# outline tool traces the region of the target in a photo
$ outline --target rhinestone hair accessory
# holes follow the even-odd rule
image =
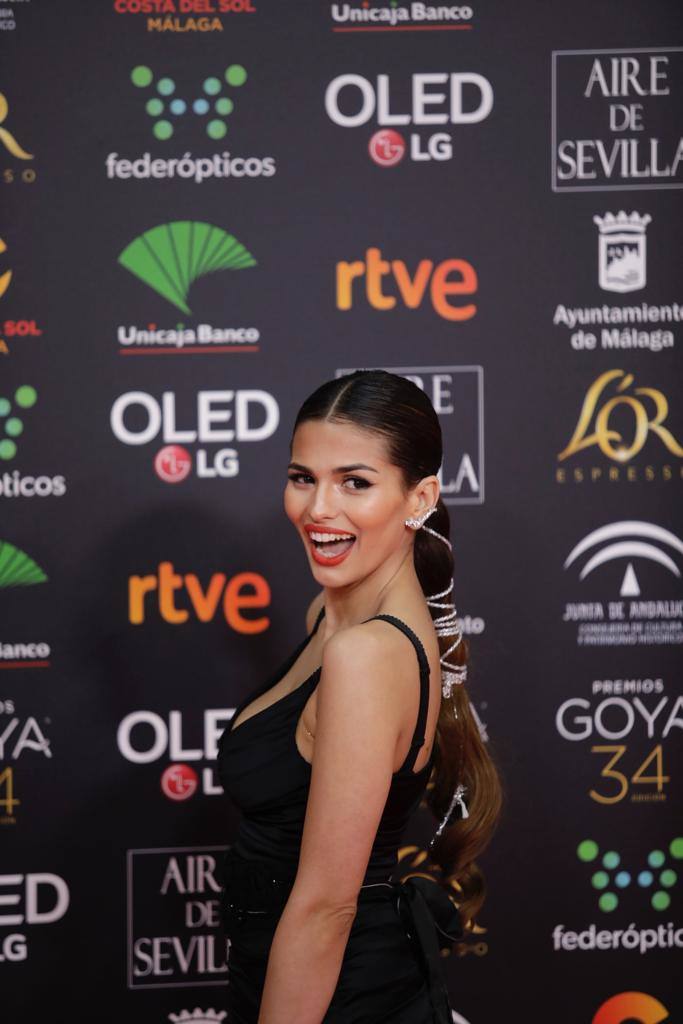
[[[465,802],[463,796],[466,791],[466,787],[460,782],[454,792],[447,811],[430,842],[429,847],[431,849],[434,843],[443,832],[449,821],[457,804],[460,811],[460,817],[464,819],[470,816]]]
[[[447,602],[440,602],[439,599],[448,595],[453,590],[453,580],[445,590],[427,597],[427,603],[430,608],[445,609],[445,613],[433,619],[436,632],[438,637],[455,636],[454,641],[441,657],[440,662],[442,669],[442,692],[444,697],[449,698],[452,694],[452,687],[463,683],[467,677],[467,666],[461,666],[449,664],[446,659],[455,650],[462,640],[462,632],[457,620],[457,610],[452,600]],[[428,517],[432,515],[438,508],[434,505],[419,517],[411,517],[405,520],[406,525],[416,530],[423,529],[443,542],[452,552],[452,545],[448,539],[436,530],[424,525]]]
[[[427,597],[427,605],[431,608],[446,609],[445,613],[433,619],[434,626],[438,637],[455,637],[454,641],[441,656],[440,661],[442,668],[442,695],[447,698],[451,696],[453,686],[461,684],[467,679],[467,665],[452,665],[446,659],[460,644],[463,636],[462,631],[457,619],[457,610],[452,600],[443,603],[439,599],[447,596],[454,589],[452,579],[449,586],[442,591]]]

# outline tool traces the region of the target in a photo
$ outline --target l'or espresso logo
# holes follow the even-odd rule
[[[553,325],[568,330],[568,339],[572,349],[581,352],[600,350],[646,350],[656,353],[673,348],[675,339],[672,327],[683,320],[683,306],[677,302],[657,304],[643,300],[635,304],[619,304],[604,302],[599,305],[587,306],[557,305],[553,317]],[[603,291],[617,295],[645,290],[648,279],[648,241],[647,230],[652,220],[650,214],[619,210],[617,215],[609,211],[602,215],[595,214],[592,219],[597,228],[597,244],[591,253],[596,283]],[[589,250],[586,243],[584,250],[587,258]]]
[[[35,182],[37,176],[33,165],[28,163],[34,159],[34,154],[27,151],[15,132],[16,127],[12,119],[9,115],[9,104],[5,95],[0,92],[0,157],[2,161],[0,168],[2,179],[5,184],[13,184],[18,182],[24,184],[31,184]],[[0,23],[0,31],[4,27]]]
[[[222,887],[219,864],[226,847],[185,848],[135,849],[127,851],[128,919],[128,987],[132,989],[199,986],[225,984],[229,945],[221,924],[220,903]],[[188,1014],[173,1020],[196,1019]]]
[[[152,444],[160,435],[163,443],[154,453],[153,468],[159,479],[168,484],[180,483],[192,474],[202,479],[230,479],[239,474],[239,453],[237,448],[223,446],[227,443],[261,442],[272,436],[279,424],[279,405],[271,394],[260,389],[231,390],[205,390],[197,392],[193,406],[184,402],[186,429],[180,429],[180,401],[174,392],[164,392],[159,400],[147,392],[136,391],[126,392],[115,399],[110,412],[110,423],[113,435],[121,444],[136,447]],[[198,445],[194,459],[189,447]]]
[[[234,117],[242,117],[234,111],[242,102],[240,91],[247,81],[247,70],[240,64],[234,63],[218,71],[213,69],[202,80],[180,84],[167,72],[160,73],[146,65],[139,65],[130,70],[131,85],[141,93],[139,104],[140,127],[148,125],[156,146],[167,150],[177,140],[177,145],[199,145],[222,140],[228,132],[228,125],[232,136]],[[153,180],[175,178],[198,184],[211,179],[236,179],[273,176],[276,172],[275,159],[269,155],[264,157],[235,155],[228,150],[195,156],[190,149],[167,157],[156,156],[149,151],[138,157],[125,158],[113,151],[104,159],[108,179],[136,179]]]
[[[576,628],[576,645],[581,646],[625,647],[646,646],[680,646],[683,642],[683,601],[681,597],[680,581],[683,574],[683,541],[672,532],[655,523],[637,520],[624,520],[606,524],[590,532],[576,543],[565,560],[564,568],[574,580],[572,599],[565,604],[562,621]]]
[[[592,50],[554,51],[552,61],[552,187],[554,191],[683,188],[683,145],[677,112],[683,91],[683,48],[642,48],[606,51]]]
[[[561,484],[571,481],[575,483],[607,481],[650,482],[656,479],[667,480],[683,478],[683,448],[668,425],[669,403],[663,391],[651,386],[635,386],[635,375],[618,369],[604,372],[590,385],[585,395],[577,423],[570,441],[557,455],[558,462],[581,459],[584,452],[594,459],[599,455],[608,460],[606,467],[599,462],[582,463],[558,467],[555,474],[556,482]],[[653,461],[644,466],[634,461],[646,447],[648,454]]]
[[[365,299],[374,309],[381,311],[393,310],[399,305],[412,310],[429,305],[437,315],[451,322],[464,322],[476,315],[477,307],[471,299],[477,293],[478,281],[474,267],[465,259],[446,259],[439,263],[426,259],[420,260],[412,274],[403,260],[395,259],[390,261],[383,258],[380,248],[373,247],[366,249],[365,260],[341,261],[336,264],[336,305],[339,310],[350,310]]]
[[[440,420],[444,436],[444,461],[438,473],[443,501],[447,505],[479,505],[484,503],[484,409],[483,368],[479,366],[424,366],[402,367],[385,366],[381,369],[407,377],[427,393]],[[353,367],[335,370],[335,377],[368,367]]]
[[[671,763],[676,766],[683,725],[683,697],[666,694],[663,678],[636,677],[627,679],[596,679],[591,682],[590,697],[578,696],[568,698],[559,705],[555,717],[556,732],[566,741],[582,751],[591,753],[590,764],[595,766],[595,778],[587,786],[587,795],[596,803],[608,806],[626,801],[641,804],[661,803],[667,800],[672,782]],[[676,747],[676,757],[664,756],[671,753],[671,744]]]
[[[173,33],[192,37],[196,33],[219,32],[225,31],[225,17],[229,15],[248,14],[256,14],[256,0],[113,0],[113,9],[116,14],[137,16],[136,20],[144,20],[146,32],[163,33]]]
[[[421,162],[446,161],[453,159],[453,141],[449,132],[444,130],[435,131],[425,126],[475,124],[486,120],[493,107],[493,89],[487,78],[475,72],[435,72],[413,74],[408,81],[378,73],[375,82],[355,73],[343,74],[333,79],[325,90],[325,109],[332,123],[344,128],[356,128],[374,121],[378,128],[368,140],[368,151],[372,160],[381,167],[395,167],[407,154],[410,160]],[[408,141],[398,128],[413,125]]]

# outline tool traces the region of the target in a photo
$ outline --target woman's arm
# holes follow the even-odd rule
[[[321,1024],[337,985],[348,937],[356,912],[358,895],[390,787],[394,761],[411,683],[412,661],[401,656],[401,651],[379,623],[373,622],[338,631],[325,644],[317,700],[316,737],[310,787],[297,874],[271,946],[258,1024]]]

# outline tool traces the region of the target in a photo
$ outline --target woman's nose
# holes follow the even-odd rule
[[[332,518],[336,515],[337,510],[333,487],[323,484],[318,484],[313,494],[309,508],[310,515],[313,519]]]

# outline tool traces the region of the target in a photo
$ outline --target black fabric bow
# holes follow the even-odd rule
[[[422,953],[425,975],[434,1011],[434,1024],[452,1024],[452,1012],[443,974],[441,959],[441,950],[451,950],[454,942],[463,939],[464,932],[460,913],[444,889],[434,880],[421,875],[411,875],[402,881],[394,883],[397,910],[409,936],[413,938]]]

